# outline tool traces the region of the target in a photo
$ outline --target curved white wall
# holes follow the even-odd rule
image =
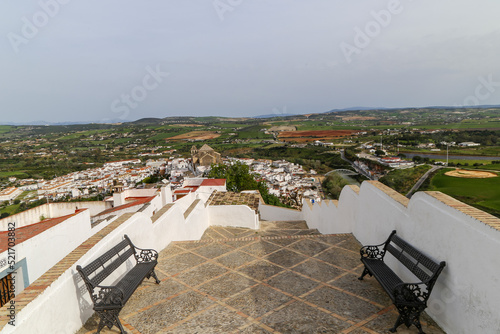
[[[219,205],[215,206],[209,206],[208,208],[210,223],[210,225],[221,226],[227,226],[244,227],[254,229],[258,229],[260,225],[258,215],[252,209],[245,205]]]
[[[500,248],[500,231],[452,207],[454,199],[446,204],[429,193],[419,192],[415,194],[406,206],[407,201],[402,195],[396,196],[390,188],[385,189],[379,184],[364,182],[357,194],[351,187],[344,187],[337,206],[321,204],[308,205],[306,202],[303,207],[304,218],[310,228],[316,228],[323,233],[352,233],[363,244],[379,244],[385,241],[392,230],[396,230],[399,235],[437,261],[446,261],[447,265],[438,279],[430,298],[426,312],[448,333],[466,334],[473,333],[498,333],[500,326],[500,290],[498,286],[500,279],[500,258],[497,253]],[[400,275],[410,282],[416,279],[407,274],[405,268],[389,259],[388,264]],[[460,204],[464,211],[475,212],[473,208]],[[500,220],[489,217],[493,220],[500,226]],[[479,213],[483,217],[488,217],[485,213]]]
[[[264,203],[259,203],[259,211],[261,219],[269,221],[296,221],[304,219],[302,211],[281,207],[263,204]]]

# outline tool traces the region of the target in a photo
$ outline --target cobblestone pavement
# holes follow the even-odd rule
[[[359,255],[360,244],[351,234],[321,235],[315,230],[309,230],[304,222],[262,222],[261,230],[225,227],[210,227],[200,241],[174,242],[161,252],[156,271],[162,282],[157,286],[153,280],[145,280],[128,302],[120,314],[121,321],[128,333],[345,333],[359,334],[370,333],[387,333],[397,318],[397,314],[390,300],[375,279],[367,277],[362,282],[357,279],[362,271]],[[423,315],[422,323],[424,331],[429,334],[443,333],[428,316]],[[94,315],[77,334],[96,333],[98,319]],[[415,326],[408,329],[403,325],[398,329],[398,333],[419,333]],[[100,333],[120,333],[115,326],[111,331],[106,328]]]

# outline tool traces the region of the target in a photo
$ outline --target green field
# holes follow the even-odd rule
[[[440,191],[468,204],[490,213],[496,216],[500,217],[500,177],[481,179],[471,179],[454,177],[443,175],[448,171],[453,169],[442,169],[433,177],[428,190],[433,190]]]
[[[488,165],[483,165],[475,167],[471,167],[475,169],[490,170],[500,171],[500,164],[486,164]]]
[[[29,177],[27,176],[29,175],[23,172],[13,171],[15,172],[0,172],[0,179],[5,178],[11,177],[15,177],[21,179]]]

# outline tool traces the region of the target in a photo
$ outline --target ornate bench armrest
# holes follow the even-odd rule
[[[428,291],[426,282],[419,282],[417,283],[403,283],[397,284],[394,288],[393,293],[395,300],[396,304],[422,304],[424,307],[431,291]]]
[[[155,261],[158,259],[158,252],[152,249],[144,249],[138,248],[134,246],[135,250],[135,251],[134,255],[137,261],[137,263],[145,263]]]
[[[119,308],[123,307],[124,293],[121,289],[115,286],[96,286],[92,295],[93,302],[96,308],[115,308],[113,307]]]
[[[384,247],[385,243],[384,243],[380,245],[373,245],[363,246],[360,250],[361,259],[362,258],[377,259],[382,260],[385,254],[385,250]]]

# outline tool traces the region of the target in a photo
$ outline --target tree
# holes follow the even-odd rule
[[[335,173],[331,174],[329,174],[324,180],[322,184],[323,189],[325,194],[330,198],[337,199],[339,198],[340,193],[344,186],[349,184],[349,182],[347,181],[339,175]]]
[[[375,151],[375,155],[380,156],[384,156],[385,154],[386,153],[382,150],[378,149]]]
[[[413,162],[418,163],[422,162],[423,158],[417,155],[412,158]]]
[[[288,206],[281,202],[279,198],[274,195],[270,194],[265,182],[257,180],[257,175],[251,173],[248,165],[238,162],[232,165],[218,164],[213,164],[208,175],[209,178],[221,178],[226,179],[226,187],[228,191],[239,192],[246,190],[258,190],[266,204],[278,206]]]

